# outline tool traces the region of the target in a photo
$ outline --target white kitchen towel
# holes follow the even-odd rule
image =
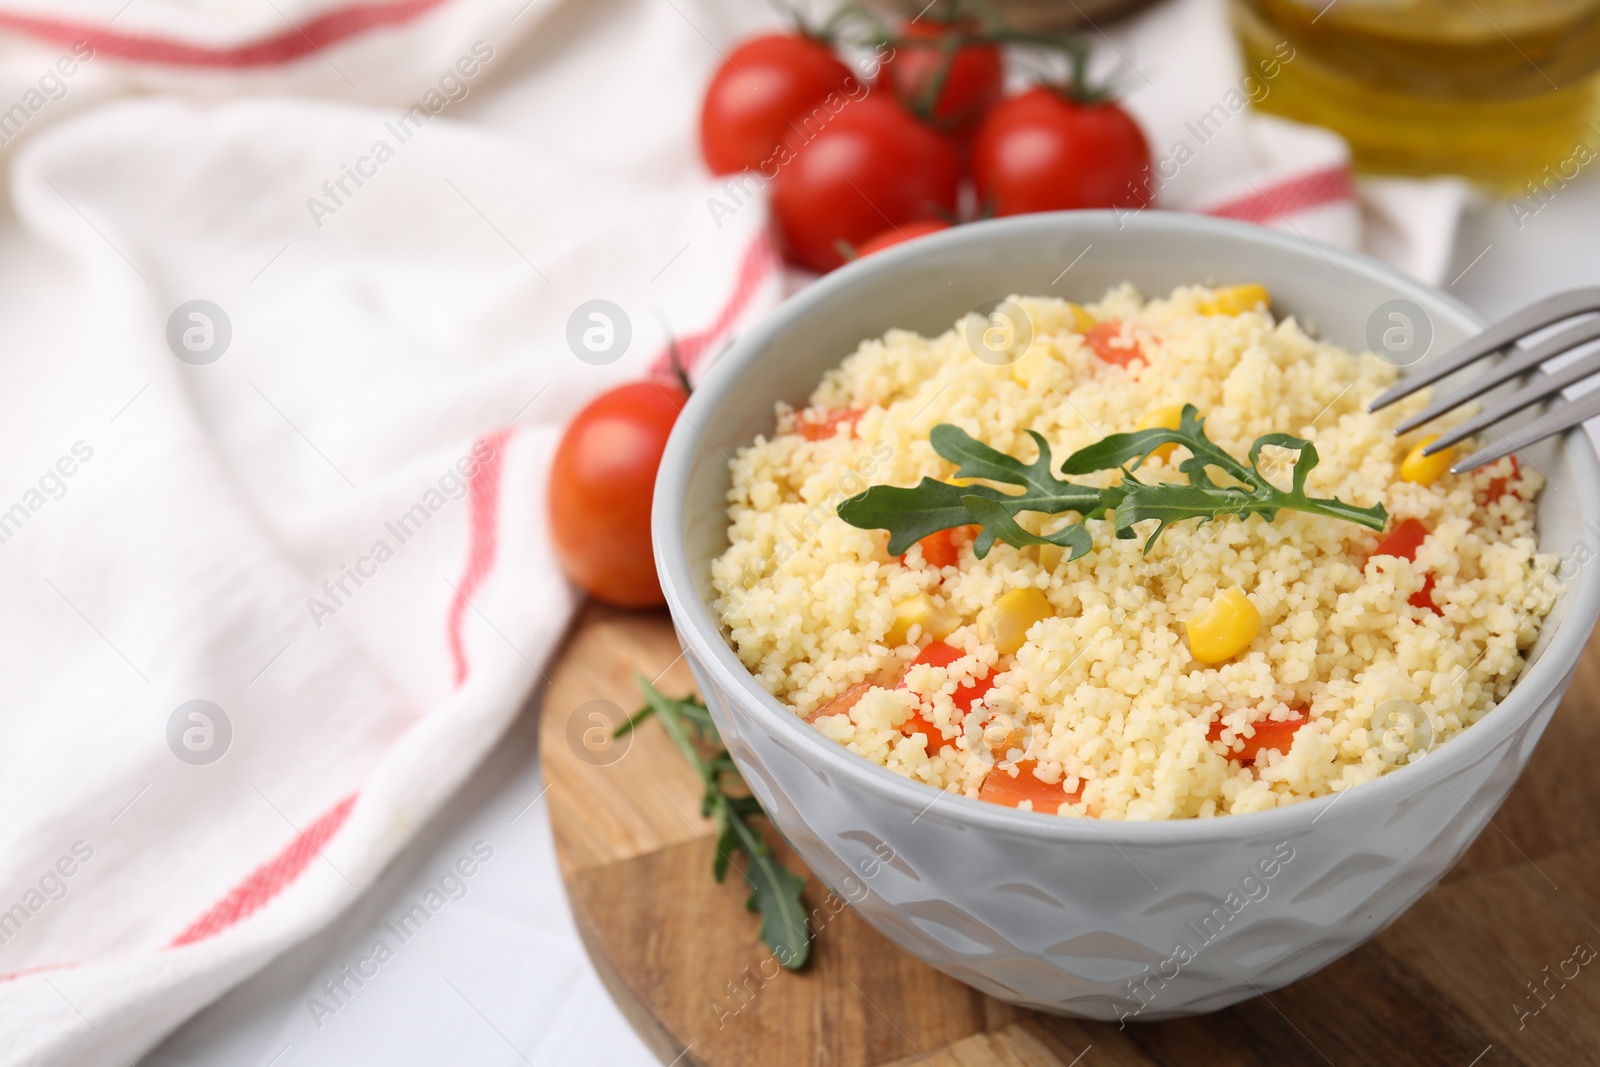
[[[137,1056],[195,1009],[340,913],[471,769],[538,681],[575,601],[552,561],[542,512],[545,471],[561,422],[602,387],[661,367],[669,333],[697,366],[777,301],[780,282],[760,195],[708,179],[695,159],[699,91],[723,52],[771,17],[753,6],[682,0],[227,4],[0,2],[0,136],[11,153],[11,226],[0,259],[9,271],[70,278],[72,315],[47,318],[0,294],[8,334],[0,402],[0,722],[0,1063],[116,1064]],[[1366,234],[1337,138],[1230,111],[1159,191],[1163,204],[1246,218],[1358,247]],[[1162,158],[1236,75],[1216,0],[1175,0],[1107,39],[1141,74],[1130,101]],[[1385,241],[1410,264],[1442,263],[1449,237],[1449,189],[1403,186],[1425,210],[1391,212]],[[571,339],[597,323],[615,346],[598,353]]]
[[[106,105],[40,136],[17,159],[11,188],[24,224],[76,264],[82,283],[81,341],[68,352],[10,349],[11,381],[44,377],[47,395],[7,395],[9,434],[27,443],[0,483],[0,675],[8,680],[0,842],[0,1061],[118,1063],[346,905],[457,785],[524,701],[574,604],[551,559],[543,514],[545,470],[561,421],[603,385],[642,374],[662,349],[667,325],[706,343],[773,303],[777,273],[757,210],[712,224],[694,182],[654,192],[584,172],[438,117],[407,138],[403,111],[272,99],[219,105],[140,99]],[[598,299],[619,359],[568,343],[575,311]]]

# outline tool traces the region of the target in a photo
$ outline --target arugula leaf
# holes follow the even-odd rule
[[[1381,531],[1387,524],[1387,512],[1381,503],[1365,509],[1331,498],[1312,498],[1303,491],[1308,477],[1321,460],[1312,442],[1280,432],[1259,436],[1248,453],[1248,467],[1211,441],[1204,433],[1204,422],[1193,405],[1185,405],[1178,431],[1160,430],[1117,435],[1075,453],[1062,465],[1065,473],[1101,469],[1113,453],[1138,456],[1138,460],[1124,477],[1124,496],[1115,508],[1114,524],[1118,537],[1133,536],[1132,525],[1152,518],[1159,524],[1146,541],[1143,552],[1148,553],[1168,524],[1190,518],[1208,521],[1230,514],[1243,518],[1254,512],[1271,522],[1280,510],[1293,510],[1351,521]],[[1189,485],[1140,483],[1131,473],[1153,450],[1172,439],[1190,449],[1191,455],[1178,465]],[[1297,452],[1290,491],[1274,485],[1260,469],[1260,454],[1268,446]],[[1218,486],[1206,472],[1213,467],[1221,470],[1241,485]],[[1116,438],[1144,440],[1114,442]]]
[[[983,497],[967,496],[962,499],[970,515],[984,528],[974,549],[981,559],[997,537],[1015,546],[1053,544],[1071,550],[1071,558],[1075,559],[1088,552],[1092,545],[1092,540],[1086,528],[1080,523],[1070,525],[1050,535],[1036,535],[1023,528],[1004,507]]]
[[[1195,406],[1184,405],[1178,429],[1157,428],[1112,435],[1073,453],[1061,465],[1061,474],[1078,475],[1120,468],[1124,474],[1120,486],[1095,488],[1056,478],[1051,472],[1051,452],[1043,436],[1029,429],[1039,456],[1030,464],[982,444],[954,425],[940,423],[929,436],[936,453],[958,466],[956,478],[977,478],[1022,487],[1018,494],[979,485],[959,486],[925,477],[915,488],[874,486],[839,505],[838,516],[857,528],[889,530],[891,555],[903,553],[921,538],[941,530],[974,523],[982,528],[973,550],[982,559],[997,539],[1017,547],[1052,544],[1071,550],[1069,560],[1087,554],[1093,542],[1083,520],[1111,517],[1115,537],[1134,538],[1134,525],[1153,519],[1157,524],[1143,545],[1147,554],[1169,524],[1188,519],[1209,521],[1228,515],[1260,514],[1269,522],[1285,509],[1347,520],[1381,532],[1389,516],[1381,503],[1365,509],[1336,499],[1308,497],[1304,484],[1320,459],[1313,443],[1281,432],[1258,437],[1244,463],[1210,440]],[[1157,449],[1170,444],[1185,446],[1190,453],[1177,467],[1188,483],[1141,483],[1134,474]],[[1259,467],[1261,451],[1270,446],[1297,452],[1290,490],[1279,489]],[[1034,535],[1015,520],[1024,510],[1046,514],[1076,513],[1081,519],[1049,535]],[[1212,478],[1213,469],[1225,476],[1225,485]]]
[[[808,958],[811,938],[801,894],[806,880],[783,866],[749,820],[766,816],[758,800],[747,794],[727,792],[724,778],[739,779],[737,768],[719,738],[706,706],[692,697],[677,699],[666,697],[641,676],[636,676],[647,704],[616,729],[614,736],[626,734],[653,715],[702,781],[702,814],[712,819],[717,830],[712,874],[719,883],[724,880],[734,851],[744,852],[747,861],[742,872],[751,890],[745,906],[761,915],[761,937],[782,966],[793,969],[801,968]],[[707,758],[697,746],[696,741],[717,743],[718,748]]]
[[[1248,455],[1252,466],[1256,465],[1260,450],[1267,445],[1299,450],[1292,476],[1292,488],[1287,492],[1271,487],[1283,507],[1352,521],[1380,531],[1387,525],[1387,512],[1381,504],[1366,508],[1359,508],[1334,498],[1315,498],[1305,495],[1304,488],[1308,475],[1319,464],[1319,456],[1313,443],[1280,433],[1265,435],[1257,439]]]
[[[783,966],[793,969],[802,966],[808,957],[811,937],[801,896],[806,880],[779,864],[766,842],[746,820],[752,816],[765,816],[759,804],[752,796],[728,799],[731,815],[727,823],[727,833],[748,858],[743,874],[752,889],[746,903],[747,910],[761,914],[760,937]]]
[[[902,554],[924,536],[972,522],[967,506],[961,500],[983,486],[960,487],[925,477],[915,488],[875,485],[840,504],[836,513],[848,523],[862,529],[886,529],[891,533],[887,551],[892,555]]]
[[[889,553],[898,556],[928,534],[977,522],[985,527],[974,548],[979,558],[986,556],[996,537],[1015,545],[1051,543],[1074,549],[1073,559],[1088,551],[1087,537],[1065,531],[1038,539],[1013,521],[1016,515],[1026,511],[1051,515],[1069,511],[1095,518],[1107,509],[1103,490],[1055,479],[1049,445],[1039,433],[1028,431],[1039,449],[1038,458],[1028,464],[979,442],[953,424],[940,424],[931,431],[930,442],[941,457],[959,466],[955,477],[982,479],[1022,487],[1020,495],[981,485],[957,486],[926,477],[915,487],[874,486],[840,504],[837,514],[849,524],[866,529],[885,529],[890,532]],[[972,502],[1000,524],[1000,528],[977,519],[972,510]]]
[[[678,716],[692,725],[699,739],[706,740],[715,737],[715,727],[705,706],[689,698],[678,700],[662,696],[661,699],[675,706]],[[613,736],[619,738],[629,733],[655,712],[655,707],[648,703],[615,730]]]
[[[1178,430],[1157,428],[1109,436],[1072,454],[1062,464],[1063,474],[1085,474],[1100,470],[1124,467],[1130,459],[1138,460],[1131,469],[1137,469],[1158,448],[1168,443],[1186,446],[1192,454],[1178,466],[1192,484],[1207,486],[1213,485],[1204,468],[1216,466],[1240,482],[1250,482],[1251,471],[1204,435],[1204,422],[1193,405],[1186,404],[1182,411]],[[1281,434],[1271,436],[1304,444],[1308,442]],[[1258,441],[1251,459],[1252,466],[1262,441]]]

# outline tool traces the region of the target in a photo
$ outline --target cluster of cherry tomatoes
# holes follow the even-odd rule
[[[994,216],[1053,210],[1149,206],[1150,150],[1139,125],[1114,101],[1084,83],[1085,52],[1075,39],[1022,36],[966,15],[954,2],[931,8],[892,33],[880,32],[857,46],[872,49],[858,76],[824,35],[801,31],[767,34],[746,41],[729,54],[708,86],[701,113],[701,149],[714,174],[751,172],[770,182],[774,222],[791,261],[820,273],[892,244],[950,226],[966,216]],[[1063,84],[1038,83],[1007,94],[1006,47],[1014,42],[1057,49],[1070,58],[1072,76]],[[962,188],[969,181],[974,195],[963,204]]]
[[[892,33],[880,28],[854,46],[869,59],[858,77],[823,33],[772,33],[749,40],[730,53],[711,81],[702,108],[701,141],[705,161],[716,174],[750,173],[771,184],[775,223],[790,259],[820,273],[864,254],[979,216],[1081,208],[1142,207],[1148,204],[1150,150],[1136,122],[1113,101],[1084,87],[1085,52],[1071,39],[1025,38],[966,15],[953,0],[944,0]],[[568,426],[555,454],[549,490],[552,545],[567,575],[600,600],[632,608],[662,602],[650,546],[650,501],[666,437],[687,398],[687,380],[637,382],[607,392],[583,409]],[[1007,94],[1007,48],[1012,42],[1058,49],[1073,61],[1068,84],[1035,84]]]

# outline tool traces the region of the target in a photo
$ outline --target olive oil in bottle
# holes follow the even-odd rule
[[[1600,0],[1233,0],[1233,16],[1247,67],[1269,57],[1281,60],[1281,45],[1289,44],[1294,53],[1259,108],[1285,117],[1332,128],[1349,140],[1360,170],[1408,175],[1461,174],[1507,192],[1521,192],[1548,167],[1568,178],[1600,151],[1600,124],[1596,124],[1597,70],[1600,66]]]

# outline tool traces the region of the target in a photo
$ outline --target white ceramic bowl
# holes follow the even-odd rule
[[[1489,716],[1411,765],[1348,792],[1271,811],[1201,820],[1141,823],[1056,818],[948,795],[890,772],[823,738],[761,688],[739,662],[710,611],[709,563],[726,548],[727,456],[773,426],[773,401],[802,404],[822,374],[866,339],[898,326],[936,335],[969,310],[1012,293],[1093,299],[1123,280],[1157,296],[1180,284],[1267,283],[1277,314],[1293,314],[1345,348],[1365,350],[1368,321],[1386,301],[1407,300],[1431,321],[1434,354],[1477,331],[1482,322],[1464,306],[1373,261],[1257,227],[1153,211],[1119,220],[1107,212],[1024,216],[965,226],[842,268],[799,294],[733,347],[695,391],[666,449],[654,503],[653,532],[659,571],[673,619],[704,697],[749,787],[812,870],[896,944],[947,973],[1005,1001],[1083,1017],[1155,1019],[1212,1010],[1294,981],[1358,946],[1397,917],[1452,866],[1506,796],[1564,693],[1600,608],[1600,566],[1576,566],[1514,692]],[[1586,438],[1576,437],[1527,454],[1552,479],[1538,506],[1541,548],[1567,555],[1583,540],[1600,549],[1600,464]]]

